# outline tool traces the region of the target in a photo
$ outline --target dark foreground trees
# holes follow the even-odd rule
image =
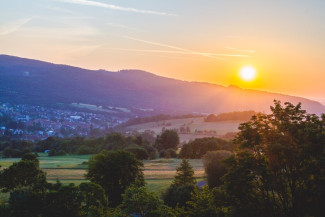
[[[175,208],[173,207],[180,206],[185,206],[186,202],[190,200],[191,196],[192,193],[196,185],[196,181],[194,177],[194,171],[188,160],[184,159],[183,159],[180,165],[176,170],[176,174],[172,183],[170,186],[163,195],[164,202],[169,206]]]
[[[30,153],[26,153],[19,162],[15,163],[9,167],[0,171],[0,190],[4,192],[9,192],[13,190],[20,189],[31,189],[37,191],[44,191],[46,183],[46,176],[44,172],[39,168],[39,161],[36,156]]]
[[[314,216],[322,216],[325,212],[323,203],[325,196],[325,154],[324,150],[325,144],[325,114],[320,119],[318,116],[308,114],[302,109],[300,104],[296,105],[289,103],[282,105],[277,100],[271,109],[272,113],[268,115],[259,114],[250,121],[241,125],[239,134],[235,142],[239,145],[240,149],[238,153],[225,161],[229,171],[224,177],[224,185],[221,187],[226,191],[230,205],[229,209],[233,216],[287,216],[291,217]]]
[[[222,185],[223,183],[222,177],[227,173],[227,169],[223,162],[222,161],[227,158],[231,156],[232,154],[231,152],[223,150],[218,150],[220,151],[215,151],[207,152],[203,157],[203,161],[207,178],[207,183],[210,188],[218,187]]]
[[[1,183],[8,183],[2,186],[2,190],[11,191],[8,207],[0,207],[0,216],[69,216],[73,217],[98,216],[129,216],[133,214],[137,216],[223,217],[323,217],[325,212],[324,208],[325,188],[325,114],[321,117],[308,114],[298,105],[287,103],[283,105],[276,101],[269,115],[259,114],[240,126],[240,131],[234,143],[238,145],[238,149],[232,154],[218,154],[208,157],[211,170],[217,181],[216,187],[196,188],[193,176],[193,171],[187,161],[183,161],[171,187],[167,190],[169,199],[164,198],[166,206],[156,195],[149,192],[143,187],[142,163],[135,158],[133,154],[121,151],[104,152],[90,159],[88,175],[90,180],[101,185],[90,183],[77,186],[46,183],[46,190],[38,190],[34,185],[38,179],[42,180],[42,176],[37,167],[38,163],[33,156],[26,156],[18,163],[7,169],[0,171]],[[17,184],[11,185],[3,175],[6,171],[8,178],[10,174],[19,174],[22,180],[13,180]],[[38,178],[27,176],[22,168],[29,168]],[[108,203],[106,194],[110,198]],[[187,190],[186,186],[192,187]]]
[[[144,186],[143,163],[137,159],[133,154],[128,152],[118,150],[120,151],[105,151],[93,156],[89,161],[88,165],[89,167],[86,176],[91,182],[98,184],[104,188],[109,202],[109,206],[115,207],[122,202],[122,195],[126,189],[128,187],[132,184],[136,184],[139,186]]]

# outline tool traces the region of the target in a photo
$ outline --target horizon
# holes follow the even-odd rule
[[[79,68],[94,71],[98,71],[103,70],[109,72],[115,72],[117,73],[121,71],[133,70],[136,71],[141,71],[158,76],[165,77],[163,78],[175,79],[180,81],[191,82],[196,82],[209,84],[222,86],[225,87],[236,86],[234,87],[240,88],[244,90],[252,90],[272,93],[276,94],[292,96],[297,97],[301,97],[307,99],[316,101],[320,103],[324,106],[325,106],[325,98],[315,98],[303,96],[286,94],[279,92],[273,92],[266,90],[260,89],[256,89],[246,88],[240,87],[234,84],[224,85],[216,83],[212,83],[207,81],[195,81],[180,79],[174,78],[156,74],[153,72],[146,71],[141,69],[121,69],[116,71],[112,71],[105,69],[101,69],[97,68],[97,69],[84,68],[74,65],[63,64],[59,63],[49,62],[43,60],[26,58],[27,57],[14,56],[6,54],[0,54],[0,56],[2,55],[15,57],[25,59],[33,60],[38,61],[45,62],[57,65],[64,65],[66,66]]]
[[[0,50],[5,54],[95,70],[102,69],[109,71],[116,71],[124,69],[138,69],[161,76],[180,80],[204,82],[226,86],[235,85],[244,89],[259,90],[313,99],[325,104],[325,89],[322,84],[325,79],[325,68],[323,61],[325,54],[325,30],[323,26],[325,2],[319,0],[311,2],[302,0],[296,1],[282,1],[262,2],[254,0],[250,1],[227,1],[223,0],[215,2],[203,1],[161,1],[150,2],[142,0],[135,2],[129,0],[121,2],[110,0],[39,0],[31,2],[15,0],[5,0],[1,9],[2,18],[0,22]],[[251,81],[245,81],[238,76],[240,70],[246,66],[250,66],[256,69],[256,77]]]

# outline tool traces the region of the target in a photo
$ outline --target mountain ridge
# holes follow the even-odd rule
[[[0,55],[0,100],[10,102],[32,104],[49,104],[53,105],[59,103],[69,104],[77,102],[97,105],[148,108],[152,108],[157,111],[186,112],[215,113],[250,110],[265,112],[269,112],[269,106],[273,104],[274,99],[284,102],[289,101],[295,104],[302,101],[303,108],[309,112],[318,114],[325,113],[325,106],[318,102],[305,98],[270,92],[257,90],[245,89],[230,86],[226,87],[221,85],[206,82],[188,81],[184,81],[172,78],[168,78],[145,71],[131,69],[114,72],[100,69],[96,70],[84,69],[79,67],[60,64],[49,63],[44,61],[12,56],[6,55]]]

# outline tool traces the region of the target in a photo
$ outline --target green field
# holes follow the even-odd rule
[[[61,156],[49,157],[44,154],[40,154],[38,158],[40,162],[40,166],[47,174],[47,178],[49,182],[55,182],[58,180],[65,184],[72,183],[79,184],[82,182],[87,181],[84,176],[86,172],[87,168],[87,164],[83,163],[88,161],[91,155],[77,155]],[[176,168],[180,165],[181,159],[158,159],[154,160],[150,160],[144,161],[144,174],[146,182],[148,187],[151,191],[160,192],[167,188],[171,183],[176,172]],[[195,171],[195,176],[198,181],[202,180],[204,176],[204,171],[203,164],[201,160],[189,160]],[[15,162],[19,162],[20,158],[0,158],[0,164],[2,168],[6,168]]]

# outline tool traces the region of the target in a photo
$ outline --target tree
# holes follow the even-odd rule
[[[223,166],[222,160],[223,160],[231,155],[232,153],[228,151],[222,150],[221,151],[217,151],[207,152],[203,157],[203,161],[205,169],[205,172],[207,176],[207,182],[209,187],[211,188],[218,187],[223,184],[221,177],[226,174],[227,170],[227,169],[224,164]]]
[[[81,205],[82,201],[81,197],[79,195],[79,191],[78,187],[73,184],[70,184],[66,186],[60,186],[58,190],[48,192],[45,197],[44,201],[43,212],[43,216],[52,217],[62,216],[77,217],[81,217],[82,215]]]
[[[158,150],[169,149],[177,149],[177,145],[179,144],[179,137],[176,131],[172,130],[164,130],[161,135],[158,135],[156,140],[155,143],[156,146]]]
[[[37,191],[44,191],[46,186],[46,175],[39,167],[39,162],[35,155],[31,154],[25,154],[19,162],[15,163],[8,168],[4,169],[0,171],[0,188],[4,192],[9,192],[13,190],[20,189],[31,189]]]
[[[172,217],[174,216],[169,208],[165,206],[161,200],[159,199],[157,195],[148,191],[146,187],[140,187],[133,185],[127,189],[123,195],[123,200],[121,206],[121,207],[125,214],[131,214],[131,213],[140,217]]]
[[[172,185],[195,185],[196,183],[196,181],[194,177],[194,171],[188,160],[184,159],[182,159],[182,161],[179,167],[177,168],[176,169],[176,175],[174,178]]]
[[[125,191],[125,189],[132,184],[136,183],[140,186],[144,185],[143,167],[143,163],[137,159],[132,153],[127,152],[118,150],[119,151],[105,151],[93,156],[89,161],[89,165],[88,170],[86,176],[91,182],[101,185],[105,190],[110,206],[115,207],[122,202],[122,198],[121,194]]]
[[[107,198],[105,194],[105,190],[99,185],[94,183],[82,183],[78,186],[79,192],[79,196],[81,199],[81,210],[82,216],[93,217],[103,217],[105,216],[106,208],[108,204],[108,202]]]
[[[205,186],[200,189],[197,188],[193,191],[191,199],[187,202],[187,207],[186,216],[191,217],[199,217],[197,216],[204,217],[211,217],[224,216],[222,215],[217,215],[218,211],[220,212],[220,210],[216,205],[216,195],[218,195],[217,189],[210,189],[206,186]]]
[[[235,141],[239,146],[239,152],[225,161],[228,168],[228,172],[224,177],[224,188],[228,195],[228,201],[231,205],[230,209],[233,216],[287,216],[291,217],[310,216],[321,216],[325,211],[322,204],[325,197],[324,187],[325,185],[325,145],[325,114],[320,117],[313,114],[307,114],[306,111],[301,109],[301,104],[294,105],[287,102],[283,107],[279,101],[275,101],[275,105],[271,107],[272,113],[268,115],[262,114],[255,115],[250,121],[240,125],[240,131]]]
[[[193,191],[195,187],[196,183],[196,181],[194,177],[194,171],[190,164],[188,160],[184,159],[183,159],[180,165],[176,170],[177,171],[173,181],[171,185],[166,191],[163,195],[163,198],[165,202],[168,206],[175,207],[178,205],[181,206],[185,206],[186,202],[191,198],[191,194]]]
[[[184,144],[180,152],[179,156],[183,158],[192,159],[200,159],[205,154],[209,151],[226,150],[231,151],[234,149],[233,145],[229,142],[225,140],[219,138],[211,137],[205,137],[207,138],[202,138],[196,139],[187,143],[188,144]]]

